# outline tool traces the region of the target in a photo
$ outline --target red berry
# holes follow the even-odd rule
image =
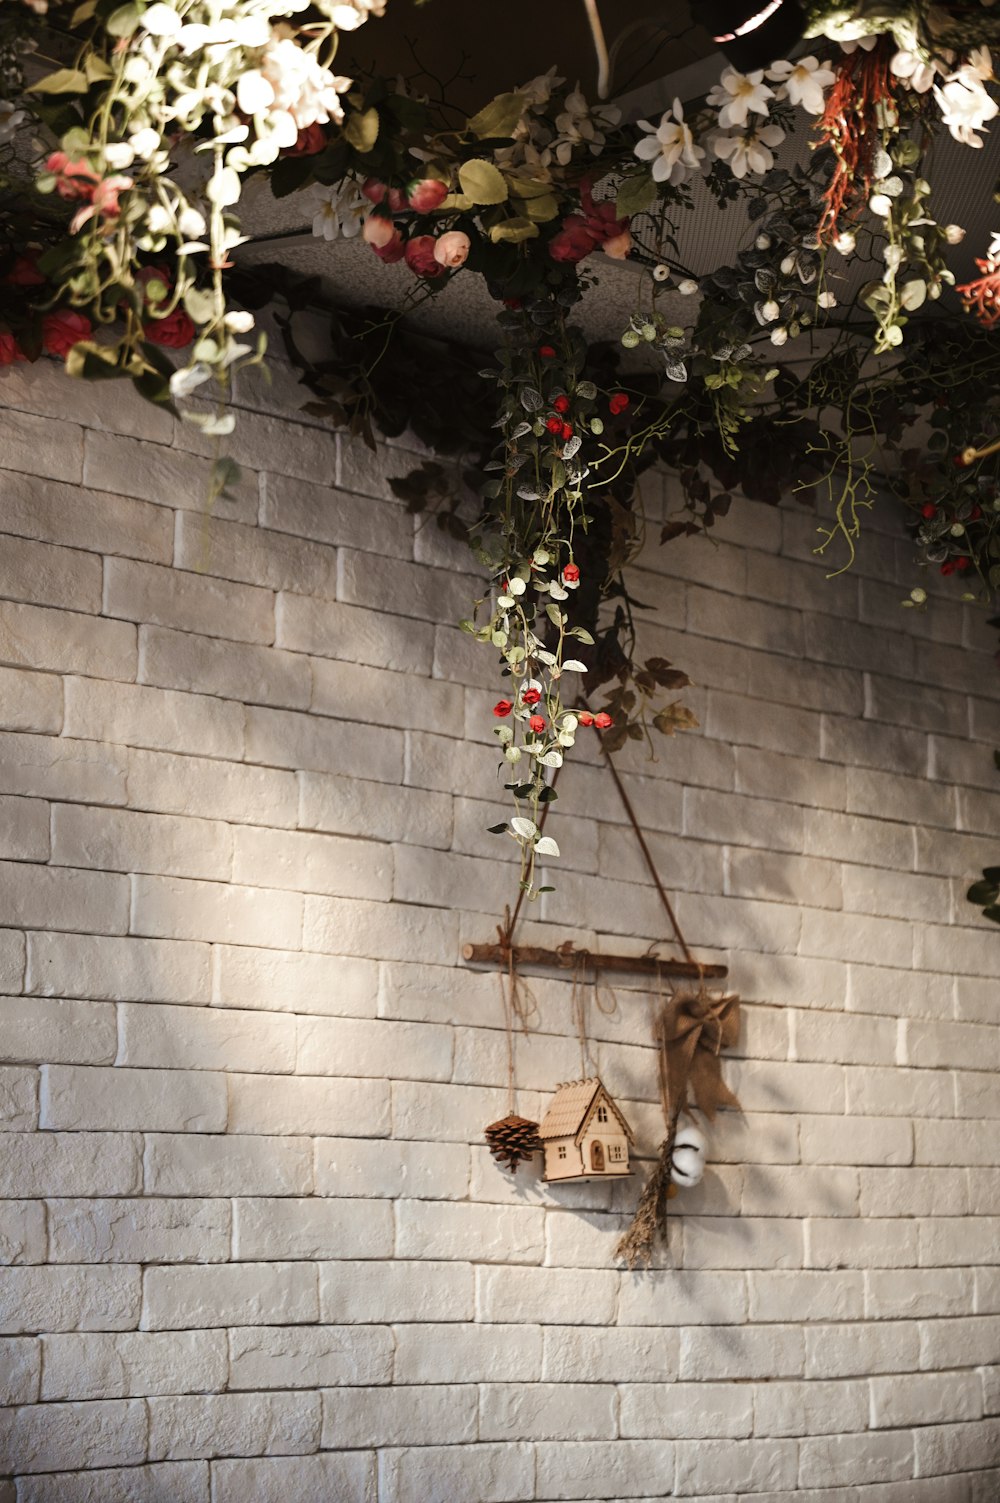
[[[552,404],[555,411],[561,414],[565,414],[570,409],[570,402],[568,396],[561,394],[554,399]]]
[[[571,424],[563,422],[561,430],[561,435],[564,442],[569,440],[573,435],[573,428]]]
[[[546,428],[548,432],[554,435],[561,434],[563,426],[561,419],[556,416],[550,416],[546,422]]]
[[[537,734],[544,732],[546,723],[544,717],[536,714],[530,717],[529,724],[531,731]]]
[[[612,415],[617,416],[626,410],[630,404],[630,399],[627,394],[620,392],[612,394],[609,400],[609,409]]]
[[[556,349],[550,345],[545,344],[540,346],[538,352],[541,357],[545,359],[554,359],[556,355]]]
[[[929,520],[933,518],[937,515],[937,507],[932,503],[926,503],[921,509],[921,514],[924,518]]]

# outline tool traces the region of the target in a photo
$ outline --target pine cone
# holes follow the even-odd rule
[[[504,1118],[487,1126],[483,1134],[493,1156],[500,1164],[506,1164],[514,1174],[522,1159],[542,1150],[542,1144],[538,1136],[538,1123],[510,1113]]]

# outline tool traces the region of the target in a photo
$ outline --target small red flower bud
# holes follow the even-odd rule
[[[563,426],[561,419],[556,416],[550,416],[546,422],[546,428],[548,432],[554,435],[561,434]]]
[[[531,731],[537,734],[544,732],[546,723],[544,717],[536,714],[530,717],[529,724]]]
[[[979,505],[976,505],[970,514],[970,520],[978,520],[983,516],[982,509]]]
[[[966,556],[961,556],[957,561],[957,567],[960,572],[966,572],[971,566],[971,559]]]
[[[612,725],[612,717],[606,712],[603,711],[594,716],[594,726],[599,729],[604,730]]]
[[[493,714],[498,718],[505,718],[510,715],[513,708],[512,702],[507,699],[502,699],[497,702],[493,709]]]
[[[577,582],[580,578],[580,568],[574,563],[568,563],[563,570],[563,579],[570,582]]]
[[[540,345],[537,353],[544,359],[551,359],[555,358],[556,354],[555,348],[547,344]]]
[[[933,518],[937,515],[937,507],[932,503],[926,503],[921,509],[921,514],[924,518],[929,520]]]
[[[581,726],[588,727],[594,725],[594,717],[592,713],[588,711],[580,711],[578,717],[578,721]]]
[[[535,688],[528,688],[522,696],[524,705],[533,706],[539,703],[541,698],[541,694],[539,690]]]
[[[947,560],[941,564],[940,571],[942,575],[949,575],[955,572],[956,564],[954,560]]]
[[[573,428],[571,424],[567,423],[562,423],[561,435],[564,442],[569,440],[573,435]]]
[[[617,392],[611,395],[609,402],[609,409],[612,415],[617,416],[626,410],[630,404],[630,399],[627,394],[621,392]]]
[[[520,310],[523,306],[522,299],[515,297],[502,299],[504,306],[515,311]]]
[[[561,394],[554,398],[552,405],[557,413],[564,414],[569,411],[570,403],[568,396]]]

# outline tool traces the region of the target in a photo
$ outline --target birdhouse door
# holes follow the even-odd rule
[[[598,1140],[594,1140],[591,1145],[591,1170],[594,1172],[605,1172],[605,1159],[604,1148],[602,1142]]]

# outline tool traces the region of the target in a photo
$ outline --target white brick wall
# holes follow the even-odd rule
[[[727,1071],[746,1108],[713,1128],[710,1170],[651,1272],[626,1275],[610,1260],[637,1182],[545,1189],[531,1168],[505,1177],[482,1146],[481,1127],[505,1110],[506,1055],[496,980],[458,962],[463,941],[489,938],[513,886],[510,852],[483,833],[497,803],[488,733],[490,661],[453,628],[477,588],[466,561],[407,516],[386,483],[416,458],[398,444],[372,459],[248,383],[239,447],[247,466],[233,499],[203,507],[208,466],[198,436],[119,391],[111,402],[40,364],[0,380],[0,1239],[0,1503],[614,1503],[757,1496],[775,1503],[993,1503],[1000,1494],[1000,1044],[998,939],[963,901],[964,884],[998,850],[1000,795],[992,771],[1000,698],[988,632],[937,591],[926,613],[900,611],[910,564],[877,517],[855,574],[827,584],[805,515],[743,503],[718,530],[719,547],[694,539],[645,558],[638,593],[661,607],[647,643],[690,671],[704,729],[622,765],[691,941],[726,960],[746,1001],[743,1036]],[[533,938],[643,947],[663,934],[661,916],[613,790],[590,747],[566,768],[553,821],[567,857],[528,929]],[[594,1058],[638,1130],[641,1162],[656,1151],[659,1110],[645,996],[622,987],[611,1017],[591,1009]],[[579,1059],[566,982],[538,978],[539,1031],[517,1045],[521,1111],[532,1116]]]

